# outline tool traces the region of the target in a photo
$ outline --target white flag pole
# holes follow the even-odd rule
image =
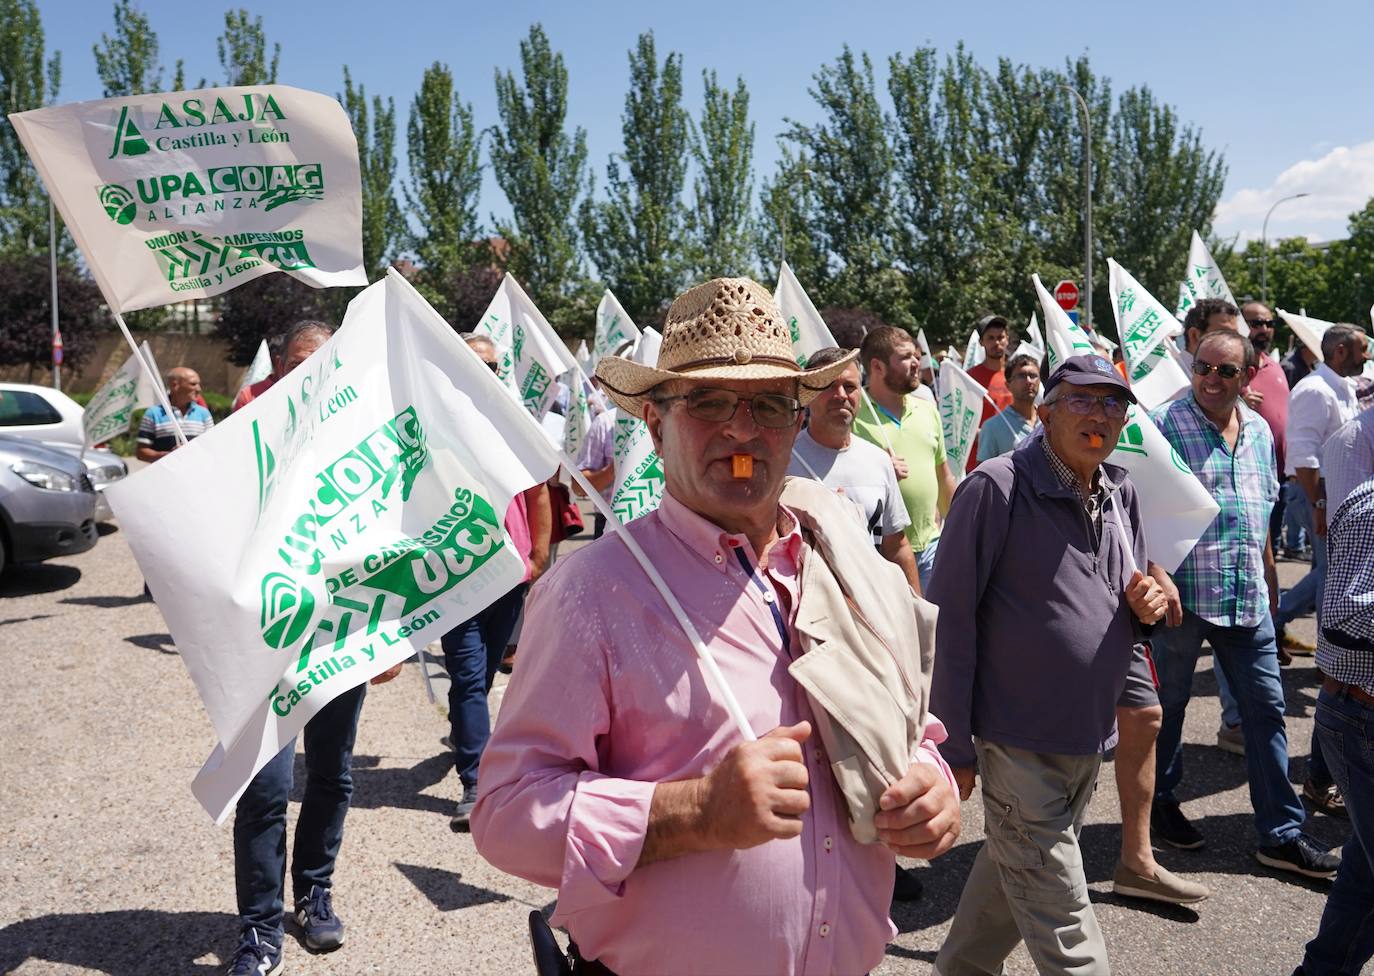
[[[156,374],[151,365],[141,353],[121,315],[111,302],[111,312],[124,338],[146,374],[160,404],[166,412],[173,426],[177,445],[184,446],[187,442],[187,438],[169,400],[167,393],[160,378]]]
[[[612,527],[668,606],[670,611],[692,644],[703,669],[721,697],[724,705],[742,737],[748,742],[757,738],[734,694],[707,648],[677,599],[652,562],[629,531],[621,524],[608,504],[567,454],[560,449],[556,452],[562,463]],[[434,316],[442,318],[402,275],[393,268],[388,268],[387,274],[401,287],[411,292],[417,301]],[[541,439],[546,435],[532,415],[521,408],[520,413],[526,422],[539,429]],[[490,374],[492,383],[501,383],[494,374]],[[477,354],[464,344],[471,356]]]

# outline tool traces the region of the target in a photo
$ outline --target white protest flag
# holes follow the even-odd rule
[[[931,350],[923,328],[919,328],[916,337],[917,344],[922,354],[923,360],[928,360],[931,356]]]
[[[969,369],[983,362],[986,357],[986,352],[981,343],[976,327],[970,335],[963,357],[963,365],[965,369]]]
[[[1182,320],[1188,309],[1204,298],[1220,298],[1239,308],[1231,291],[1227,285],[1218,264],[1195,229],[1192,234],[1185,278],[1180,294],[1178,307],[1175,313],[1177,319]],[[1248,336],[1248,327],[1242,315],[1237,322],[1239,333]]]
[[[499,382],[408,283],[393,273],[353,299],[341,329],[304,364],[210,432],[110,489],[110,499],[221,742],[192,785],[201,804],[221,823],[246,784],[328,701],[412,655],[417,648],[477,613],[520,581],[525,567],[501,525],[513,495],[551,476],[558,454]]]
[[[611,291],[607,288],[598,306],[595,330],[591,355],[591,363],[593,367],[602,357],[618,354],[627,343],[634,344],[639,341],[641,334],[631,318],[624,310]]]
[[[788,264],[784,261],[780,265],[778,281],[774,294],[774,300],[789,326],[793,350],[799,365],[803,365],[810,356],[821,349],[838,345],[824,321]]]
[[[1169,341],[1178,329],[1178,323],[1156,299],[1113,259],[1109,258],[1109,289],[1131,388],[1141,404],[1150,409],[1168,401],[1190,386],[1190,379],[1168,348]]]
[[[1011,355],[1006,358],[1008,362],[1017,357],[1023,355],[1029,356],[1036,360],[1037,366],[1045,357],[1045,350],[1028,341],[1023,340]]]
[[[956,478],[962,478],[981,422],[984,401],[988,394],[986,389],[974,380],[959,366],[948,360],[943,365],[939,375],[937,399],[949,470],[956,473]]]
[[[580,340],[577,348],[574,353],[574,358],[584,371],[590,367],[591,359],[591,355],[589,351],[585,340]]]
[[[1148,557],[1170,573],[1174,572],[1212,522],[1219,511],[1219,506],[1154,424],[1142,406],[1132,405],[1116,447],[1107,460],[1127,469],[1139,499]]]
[[[560,341],[549,342],[545,336],[553,334],[541,314],[514,278],[507,273],[475,331],[491,338],[498,352],[498,376],[511,387],[536,419],[542,419],[552,405],[556,396],[555,378],[566,371],[564,356],[571,358]]]
[[[1095,354],[1096,350],[1085,332],[1073,322],[1045,288],[1037,274],[1032,274],[1032,279],[1042,310],[1046,316],[1045,328],[1046,352],[1050,375],[1066,359],[1076,355]]]
[[[1288,312],[1277,308],[1275,314],[1285,322],[1293,332],[1313,353],[1319,362],[1324,361],[1321,346],[1322,336],[1334,323],[1297,313]]]
[[[217,295],[262,275],[280,270],[314,287],[366,285],[361,240],[361,185],[356,140],[346,113],[335,98],[282,85],[255,85],[129,96],[32,110],[9,116],[112,309],[121,312]]]
[[[114,437],[128,432],[133,412],[137,408],[151,406],[152,400],[142,367],[136,355],[130,355],[112,377],[92,397],[81,414],[86,446],[92,446],[107,442]]]
[[[264,338],[257,350],[253,359],[245,373],[239,389],[242,389],[267,378],[272,372],[272,365],[269,345]]]
[[[1028,329],[1027,336],[1029,341],[1035,346],[1043,351],[1047,349],[1045,340],[1041,332],[1035,312],[1033,310]]]
[[[642,420],[632,417],[617,409],[614,424],[614,446],[615,486],[610,503],[616,518],[622,523],[626,523],[657,508],[661,500],[665,484],[662,463],[654,448],[647,426]],[[663,337],[651,327],[645,330],[630,358],[643,365],[656,365]]]
[[[136,407],[149,407],[157,402],[160,394],[165,395],[162,379],[163,375],[158,366],[148,341],[144,340],[138,349],[139,353],[148,366],[148,370],[142,373],[139,379],[138,400]]]

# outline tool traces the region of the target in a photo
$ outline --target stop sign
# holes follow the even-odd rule
[[[1062,280],[1055,286],[1053,294],[1058,305],[1067,312],[1077,308],[1080,296],[1080,291],[1076,283],[1070,280]]]

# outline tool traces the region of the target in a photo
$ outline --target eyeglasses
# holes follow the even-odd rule
[[[1125,417],[1128,407],[1128,401],[1124,397],[1112,395],[1099,397],[1086,393],[1070,393],[1059,398],[1059,402],[1064,402],[1072,413],[1085,416],[1090,415],[1099,405],[1105,416],[1111,419],[1121,419]]]
[[[684,395],[657,398],[652,401],[661,406],[677,400],[685,400],[687,414],[696,419],[712,423],[726,423],[734,417],[741,402],[747,402],[755,423],[764,428],[786,428],[796,423],[802,404],[796,399],[785,395],[766,393],[747,397],[725,389],[698,388]]]
[[[1209,364],[1196,359],[1192,365],[1192,372],[1199,376],[1207,376],[1214,372],[1224,379],[1233,379],[1242,373],[1242,368],[1233,364],[1225,363],[1217,365]]]
[[[1279,320],[1275,318],[1261,319],[1263,318],[1246,318],[1245,320],[1248,325],[1253,328],[1263,328],[1272,329],[1277,327]]]

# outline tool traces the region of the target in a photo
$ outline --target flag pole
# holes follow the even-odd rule
[[[720,696],[727,711],[742,737],[748,742],[757,738],[741,706],[710,653],[676,597],[642,548],[616,516],[599,491],[595,489],[564,450],[557,449],[555,453],[561,463],[583,489],[645,573],[690,641],[704,671]],[[447,327],[452,327],[395,268],[387,268],[388,277],[404,290],[410,293],[418,302]],[[536,430],[541,441],[548,444],[547,435],[533,416],[522,407],[517,411],[530,426]],[[495,384],[501,381],[483,365],[482,371]],[[463,341],[462,345],[475,360],[477,353]]]
[[[142,354],[135,342],[120,312],[112,301],[110,305],[112,314],[123,336],[153,387],[154,392],[172,424],[178,446],[185,446],[187,439],[179,421],[176,416],[160,378],[155,373],[151,365]]]

